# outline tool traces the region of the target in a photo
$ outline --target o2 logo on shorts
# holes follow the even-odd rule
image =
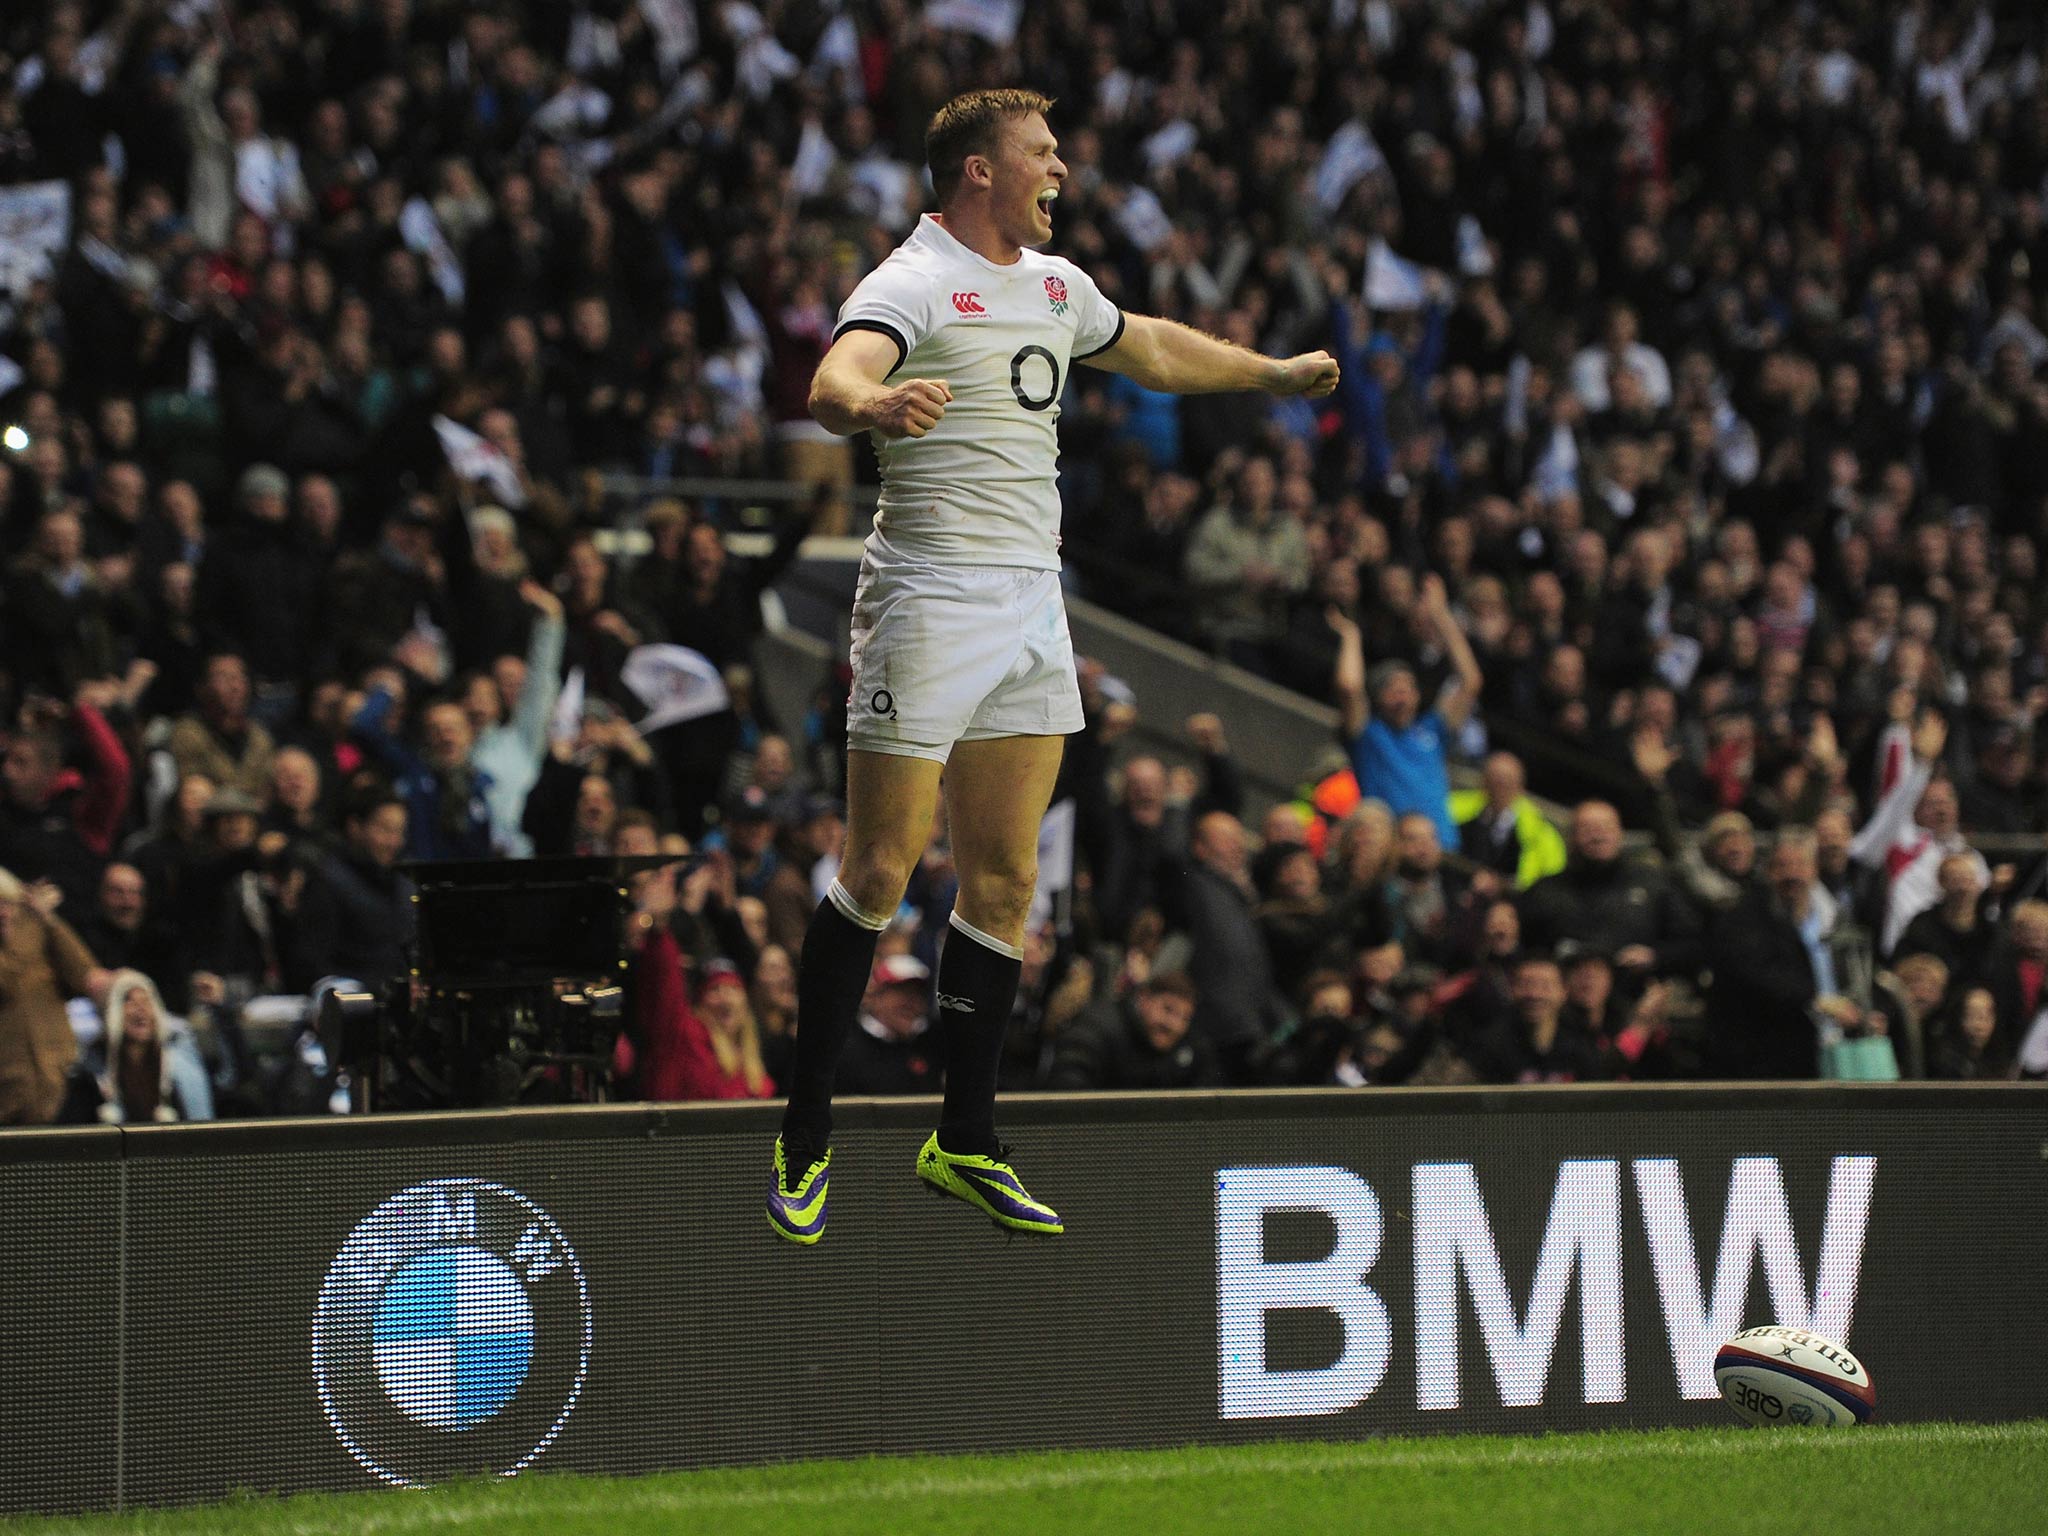
[[[874,714],[896,722],[898,716],[892,692],[885,688],[874,690],[869,699],[869,707]]]
[[[341,1443],[363,1468],[391,1484],[418,1486],[453,1476],[513,1476],[536,1460],[561,1431],[581,1394],[589,1363],[593,1318],[582,1266],[553,1218],[518,1191],[476,1178],[448,1178],[411,1186],[383,1202],[357,1225],[328,1268],[312,1323],[312,1365],[322,1408]]]

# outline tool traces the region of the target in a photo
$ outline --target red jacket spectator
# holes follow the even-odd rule
[[[0,768],[0,859],[27,880],[51,880],[77,914],[92,910],[99,877],[127,809],[130,790],[130,759],[104,717],[90,704],[79,703],[69,712],[88,761],[83,771],[64,766],[61,741],[44,728],[22,730],[9,741]],[[62,716],[61,706],[46,706],[45,720]]]
[[[692,1005],[682,971],[680,947],[666,925],[656,925],[642,943],[635,965],[634,1028],[615,1054],[615,1068],[632,1082],[641,1099],[661,1102],[766,1098],[775,1090],[763,1067],[742,980],[730,964],[714,963],[708,970],[702,998],[706,1011],[720,1022],[718,1036]]]

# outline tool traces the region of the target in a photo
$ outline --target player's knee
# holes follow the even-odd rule
[[[839,882],[862,910],[880,919],[895,913],[903,898],[915,861],[892,849],[882,848],[849,849],[838,876]]]
[[[1012,928],[1022,923],[1035,892],[1038,871],[1035,862],[1028,864],[963,873],[958,901],[959,907],[980,925],[993,931]]]

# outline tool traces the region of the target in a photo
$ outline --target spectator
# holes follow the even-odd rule
[[[1158,907],[1172,869],[1184,856],[1186,829],[1181,808],[1168,805],[1165,765],[1153,756],[1137,756],[1124,764],[1121,796],[1114,811],[1106,818],[1105,837],[1095,857],[1095,902],[1108,933],[1124,936],[1140,912]]]
[[[188,1025],[170,1018],[152,980],[136,970],[114,971],[107,985],[108,1000],[97,1085],[101,1099],[97,1114],[102,1123],[114,1124],[210,1120],[213,1116],[212,1086]]]
[[[204,807],[205,850],[189,871],[185,889],[186,915],[182,925],[183,955],[192,967],[191,1002],[211,1008],[237,1010],[252,997],[276,991],[282,980],[275,886],[266,879],[258,846],[262,804],[236,789],[217,789]]]
[[[1104,999],[1087,1009],[1060,1038],[1047,1086],[1060,1090],[1093,1089],[1145,1091],[1215,1087],[1222,1081],[1213,1051],[1204,1037],[1191,1032],[1197,1001],[1195,985],[1182,973],[1168,972],[1152,976],[1125,999]]]
[[[136,834],[124,851],[144,876],[151,908],[164,916],[174,929],[180,926],[186,909],[184,902],[194,869],[210,855],[204,811],[216,790],[211,780],[197,774],[182,777],[163,809],[158,832]]]
[[[1612,956],[1597,946],[1567,940],[1556,952],[1566,994],[1564,1019],[1595,1044],[1603,1043],[1620,1032],[1626,1001],[1617,998]]]
[[[2008,938],[1993,954],[1989,966],[1989,980],[2000,1020],[2010,1028],[2022,1069],[2030,1076],[2042,1076],[2048,1063],[2048,955],[2048,901],[2034,899],[2019,903],[2012,912]]]
[[[1962,990],[1952,1013],[1945,1020],[1931,1052],[1931,1076],[1946,1080],[1996,1080],[2012,1075],[2011,1047],[2002,1030],[1995,999],[1989,989],[1973,985]]]
[[[1290,996],[1300,989],[1311,973],[1344,960],[1340,915],[1322,890],[1320,869],[1312,851],[1303,844],[1269,846],[1262,858],[1268,872],[1255,914],[1277,987]]]
[[[296,894],[281,902],[290,929],[284,968],[293,990],[308,990],[322,976],[345,976],[374,989],[407,973],[406,949],[413,933],[413,882],[395,868],[407,840],[405,801],[387,792],[373,792],[358,799],[343,815],[343,850],[324,857],[303,880]]]
[[[778,528],[775,543],[765,556],[736,558],[727,553],[723,534],[712,523],[696,522],[685,535],[683,578],[668,610],[658,616],[672,641],[702,654],[721,670],[733,664],[753,665],[754,643],[761,631],[760,597],[797,556],[808,530],[807,520],[787,516]]]
[[[104,999],[108,977],[70,928],[55,916],[48,887],[32,892],[9,871],[0,870],[0,1125],[53,1123],[64,1109],[78,1046],[65,1007],[68,998],[87,995]]]
[[[243,520],[210,542],[199,570],[195,606],[206,626],[206,640],[216,651],[246,658],[255,667],[254,692],[260,714],[271,726],[283,722],[294,705],[299,683],[312,669],[321,620],[320,599],[325,570],[303,527],[293,525],[288,512],[289,479],[273,465],[257,464],[243,472],[236,489]],[[256,785],[238,783],[246,792],[259,792]]]
[[[357,737],[385,766],[407,810],[408,856],[414,860],[487,858],[492,852],[491,779],[473,760],[475,738],[470,715],[462,703],[446,698],[429,703],[422,714],[421,747],[416,752],[392,727],[396,693],[388,680],[373,684],[354,720]]]
[[[1451,820],[1446,762],[1450,735],[1463,728],[1484,683],[1472,651],[1451,614],[1441,580],[1431,576],[1424,584],[1417,604],[1454,664],[1454,680],[1432,710],[1422,711],[1422,695],[1414,670],[1405,662],[1384,659],[1367,674],[1357,625],[1334,610],[1330,621],[1341,639],[1336,684],[1344,736],[1363,795],[1382,800],[1397,814],[1419,812],[1435,821],[1441,846],[1456,844],[1457,832]]]
[[[327,809],[328,797],[317,760],[303,748],[289,746],[279,749],[273,758],[271,780],[258,848],[268,859],[291,853],[303,862],[327,850],[331,840]]]
[[[491,841],[497,852],[513,857],[530,857],[533,845],[521,825],[526,802],[546,760],[549,732],[559,692],[564,630],[560,600],[530,579],[519,586],[519,595],[537,614],[525,658],[499,657],[508,681],[516,678],[518,687],[509,693],[497,675],[474,674],[462,699],[476,740],[469,759],[483,782]]]
[[[1713,979],[1707,995],[1709,1069],[1717,1075],[1734,1078],[1809,1078],[1817,1075],[1821,1022],[1851,1031],[1864,1027],[1863,1012],[1839,992],[1831,953],[1821,938],[1822,913],[1814,901],[1815,859],[1811,836],[1787,833],[1771,849],[1766,885],[1751,889],[1714,928],[1707,949]]]
[[[727,802],[722,824],[738,893],[765,903],[770,941],[792,951],[800,949],[814,904],[810,880],[794,864],[785,861],[775,844],[777,829],[770,798],[757,784]]]
[[[740,787],[743,792],[758,789],[764,798],[772,821],[785,826],[796,824],[803,819],[809,798],[796,778],[796,758],[789,741],[780,735],[766,735],[759,740],[748,767],[746,783]]]
[[[1696,908],[1711,919],[1736,905],[1753,882],[1755,872],[1756,844],[1754,824],[1741,811],[1720,811],[1707,822],[1696,843],[1677,849],[1676,866],[1680,880]]]
[[[1190,864],[1169,900],[1171,918],[1187,935],[1192,949],[1187,971],[1199,998],[1194,1027],[1214,1050],[1226,1076],[1235,1083],[1253,1082],[1261,1071],[1264,1050],[1286,1021],[1287,1011],[1253,909],[1254,893],[1247,868],[1246,833],[1235,817],[1218,810],[1205,815],[1195,824]]]
[[[1450,815],[1458,830],[1458,852],[1475,866],[1496,871],[1522,890],[1565,867],[1566,851],[1562,836],[1525,792],[1525,776],[1521,761],[1508,751],[1489,754],[1481,769],[1481,788],[1455,791],[1450,796]]]
[[[1614,946],[1616,967],[1632,976],[1686,974],[1696,969],[1700,956],[1700,924],[1688,903],[1658,870],[1624,859],[1622,826],[1613,805],[1589,800],[1574,808],[1569,831],[1569,858],[1566,869],[1531,886],[1521,904],[1523,940],[1531,948],[1547,952],[1566,940]]]
[[[1606,1075],[1591,1040],[1568,1026],[1565,1013],[1567,994],[1559,963],[1549,955],[1524,954],[1514,966],[1511,988],[1513,1018],[1472,1041],[1464,1052],[1482,1082],[1511,1083],[1595,1081]]]
[[[1692,646],[1684,643],[1677,626],[1682,616],[1675,611],[1676,596],[1670,584],[1671,547],[1663,529],[1639,528],[1630,534],[1618,570],[1612,571],[1595,619],[1594,643],[1588,654],[1597,675],[1611,687],[1640,686],[1658,677],[1690,680],[1679,657],[1691,658]]]
[[[2032,767],[2024,738],[2019,730],[2007,724],[1988,734],[1977,751],[1976,771],[1962,790],[1961,818],[1964,825],[1981,832],[2010,836],[2021,836],[2043,830],[2043,819],[2037,803],[2031,803],[2026,781]]]
[[[651,546],[620,578],[621,593],[637,610],[659,616],[671,611],[687,578],[685,548],[688,534],[696,519],[688,504],[673,497],[660,497],[643,505],[639,516]],[[503,545],[518,564],[518,575],[524,575],[525,559],[513,543],[517,526],[509,515],[501,512]]]
[[[1947,738],[1946,723],[1931,711],[1922,716],[1912,735],[1912,757],[1852,843],[1852,856],[1867,866],[1883,869],[1890,879],[1880,938],[1880,953],[1890,956],[1910,921],[1936,904],[1940,896],[1939,871],[1944,857],[1953,854],[1971,859],[1978,883],[1989,883],[1989,870],[1981,855],[1969,848],[1958,827],[1958,799],[1953,783],[1932,778]]]
[[[84,528],[79,512],[67,502],[44,511],[36,523],[34,536],[27,550],[14,561],[2,592],[8,619],[0,652],[18,687],[58,698],[70,698],[80,683],[109,675],[115,669],[116,647],[113,608],[118,594],[107,591],[103,576],[84,559]]]
[[[600,855],[607,851],[614,822],[622,808],[649,810],[659,826],[673,823],[667,781],[652,750],[628,721],[601,699],[588,699],[574,741],[554,740],[522,813],[521,825],[539,856]]]
[[[1619,1080],[1672,1076],[1673,1067],[1668,1020],[1671,985],[1660,980],[1630,991],[1618,988],[1610,956],[1603,949],[1568,942],[1557,952],[1564,972],[1567,1000],[1564,1017],[1567,1028],[1591,1042],[1602,1061],[1603,1076]]]
[[[1282,637],[1289,602],[1306,590],[1310,579],[1309,550],[1299,523],[1276,505],[1276,476],[1270,460],[1255,456],[1237,474],[1232,500],[1218,503],[1196,525],[1185,556],[1185,576],[1199,602],[1206,637],[1230,658],[1257,665],[1264,650]]]
[[[825,900],[832,881],[837,878],[843,855],[845,835],[845,810],[842,803],[828,796],[819,795],[808,798],[796,826],[797,841],[796,856],[801,866],[807,867],[813,897],[819,901]]]
[[[1956,983],[1982,981],[1995,929],[1997,896],[1979,882],[1979,860],[1967,854],[1952,854],[1942,859],[1936,871],[1940,894],[1939,903],[1914,917],[1906,926],[1894,951],[1895,960],[1920,953],[1931,954],[1941,960]],[[1988,919],[1981,909],[1988,904],[1992,910]],[[2003,872],[2009,882],[2011,871],[2007,868]]]
[[[199,774],[220,788],[231,788],[253,798],[267,793],[275,748],[270,732],[250,715],[252,686],[246,661],[236,652],[216,651],[206,657],[195,699],[195,711],[180,718],[171,729],[169,748],[180,778]]]
[[[1514,963],[1522,951],[1522,931],[1519,911],[1512,899],[1498,898],[1487,904],[1481,916],[1478,952],[1470,969],[1451,977],[1440,990],[1437,1000],[1446,1037],[1454,1044],[1469,1042],[1495,1029],[1510,1012]]]
[[[1609,410],[1614,382],[1621,376],[1632,376],[1642,390],[1645,405],[1653,411],[1661,411],[1673,401],[1672,375],[1664,358],[1653,348],[1641,342],[1639,320],[1635,309],[1626,302],[1617,302],[1608,307],[1599,344],[1583,348],[1572,361],[1571,383],[1581,405],[1589,413]]]
[[[1903,1075],[1920,1078],[1929,1074],[1930,1053],[1938,1046],[1946,1012],[1951,1002],[1949,969],[1938,957],[1925,952],[1903,956],[1877,978],[1888,1016],[1897,1021],[1890,1031]]]
[[[90,909],[99,876],[128,802],[129,758],[99,711],[83,702],[69,711],[47,700],[32,711],[33,724],[8,740],[4,758],[0,758],[0,856],[31,879],[51,881],[76,913]],[[90,760],[83,775],[64,768],[54,727],[68,715]]]
[[[137,971],[153,979],[161,976],[172,997],[182,997],[189,968],[183,965],[175,934],[167,923],[157,920],[149,905],[147,885],[142,872],[132,864],[117,861],[108,864],[101,877],[91,913],[78,925],[78,936],[97,960],[112,971]]]
[[[785,1081],[793,1065],[797,999],[796,965],[790,954],[779,945],[770,945],[762,949],[756,958],[753,980],[749,988],[749,999],[759,1030],[764,1068],[776,1082]]]
[[[1396,828],[1396,861],[1386,891],[1392,938],[1400,943],[1407,958],[1441,966],[1459,960],[1467,926],[1468,882],[1447,867],[1437,838],[1437,821],[1425,813],[1408,813],[1399,818]]]
[[[1817,853],[1817,896],[1831,915],[1826,926],[1832,931],[1843,923],[1874,932],[1877,927],[1876,914],[1882,899],[1882,873],[1857,862],[1853,859],[1854,828],[1848,813],[1837,806],[1822,811],[1813,824]]]
[[[1061,938],[1050,915],[1027,927],[1017,991],[999,1065],[999,1088],[1027,1090],[1045,1086],[1060,1044],[1095,994],[1094,964]]]
[[[839,1092],[851,1095],[890,1095],[933,1091],[939,1086],[941,1067],[937,1043],[930,1032],[930,969],[924,962],[908,954],[888,957],[876,963],[857,1030],[849,1036],[839,1067]]]
[[[1361,1036],[1367,1022],[1359,1017],[1354,989],[1342,971],[1333,968],[1316,971],[1304,980],[1298,993],[1300,1022],[1287,1044],[1284,1080],[1307,1086],[1324,1086],[1343,1081],[1350,1086],[1364,1086],[1366,1081],[1359,1059]]]
[[[728,962],[718,960],[706,969],[697,1007],[693,1007],[684,975],[683,957],[669,922],[679,898],[673,866],[649,872],[640,885],[636,916],[640,936],[633,970],[634,1026],[622,1037],[616,1063],[638,1097],[652,1101],[723,1100],[765,1097],[774,1090],[762,1061],[760,1039],[739,972]]]
[[[155,676],[144,692],[151,713],[174,716],[184,713],[193,704],[204,665],[205,649],[200,631],[194,567],[181,561],[171,561],[153,573],[156,599],[144,620],[136,643],[137,663],[152,667]]]
[[[715,963],[706,970],[698,1003],[706,1024],[716,1076],[704,1097],[737,1098],[764,1098],[775,1093],[775,1084],[764,1068],[758,1023],[752,1011],[743,977],[731,963]]]
[[[350,677],[393,660],[400,642],[422,630],[422,619],[438,633],[445,633],[452,619],[447,605],[446,564],[436,545],[442,519],[431,501],[407,499],[385,516],[378,541],[372,549],[348,551],[330,570],[324,611],[332,616],[331,644],[339,670]]]

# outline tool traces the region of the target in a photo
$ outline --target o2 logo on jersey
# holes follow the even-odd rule
[[[1047,275],[1044,280],[1044,286],[1053,314],[1062,316],[1066,313],[1069,301],[1068,291],[1062,278],[1056,275]]]
[[[312,1321],[312,1366],[323,1411],[343,1446],[364,1469],[389,1483],[414,1487],[454,1476],[513,1476],[535,1461],[560,1433],[581,1394],[589,1363],[593,1317],[583,1271],[560,1227],[545,1211],[511,1188],[472,1178],[447,1178],[412,1186],[384,1201],[357,1225],[329,1267]]]
[[[898,716],[893,695],[889,689],[876,689],[870,697],[869,704],[873,713],[896,721]]]
[[[1033,344],[1024,346],[1010,360],[1010,376],[1012,391],[1019,404],[1029,411],[1040,412],[1050,407],[1059,397],[1061,380],[1059,362],[1047,348]]]
[[[956,292],[951,295],[951,303],[958,313],[967,316],[984,316],[987,312],[980,301],[980,294],[973,292]]]

